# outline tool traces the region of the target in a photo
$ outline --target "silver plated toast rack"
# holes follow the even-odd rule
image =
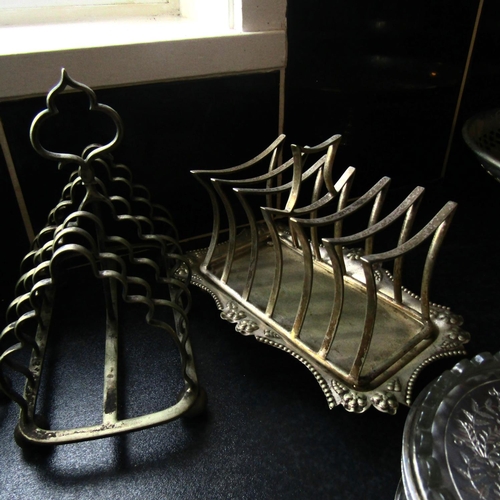
[[[96,94],[88,87],[75,81],[63,70],[60,81],[47,96],[47,108],[35,118],[31,131],[31,140],[36,152],[71,171],[69,180],[56,207],[50,212],[46,226],[39,232],[21,265],[21,276],[16,285],[16,296],[7,311],[7,324],[0,337],[3,352],[0,356],[0,389],[20,407],[20,419],[14,435],[19,446],[61,444],[105,437],[162,424],[184,415],[193,415],[202,410],[205,396],[198,384],[189,337],[187,316],[191,303],[189,266],[177,240],[177,233],[169,213],[160,205],[153,203],[146,188],[133,182],[130,169],[114,162],[110,153],[121,139],[123,129],[121,119],[113,109],[97,102]],[[82,268],[87,281],[93,283],[92,293],[102,294],[105,307],[105,335],[103,364],[102,421],[94,425],[52,429],[46,415],[39,414],[37,402],[42,381],[48,347],[53,342],[51,321],[54,310],[71,290],[76,291],[76,300],[84,302],[88,299],[82,279]],[[161,332],[179,354],[180,381],[174,404],[152,413],[121,418],[119,408],[120,363],[119,354],[120,332],[126,310],[134,307],[139,310],[139,321],[148,328]],[[68,87],[87,95],[90,112],[102,113],[113,122],[116,132],[113,139],[106,145],[90,144],[81,155],[49,151],[40,142],[40,132],[47,120],[59,113],[55,99]],[[81,342],[89,342],[83,335]],[[85,366],[80,373],[84,376]]]
[[[213,208],[213,226],[208,247],[189,253],[193,272],[192,282],[213,295],[223,319],[236,324],[237,331],[285,351],[301,361],[314,375],[324,392],[330,408],[341,405],[350,412],[363,412],[371,406],[393,415],[400,403],[410,405],[415,378],[430,361],[445,357],[465,354],[463,347],[470,337],[460,327],[463,319],[429,300],[429,287],[438,252],[457,206],[450,201],[414,235],[411,230],[425,189],[418,187],[384,217],[382,212],[390,181],[386,176],[356,200],[348,200],[356,169],[349,167],[335,182],[333,165],[341,137],[337,135],[314,147],[292,146],[292,157],[280,165],[284,138],[283,134],[258,156],[236,167],[216,170],[197,170],[192,172],[208,193]],[[424,259],[419,297],[402,286],[403,263],[427,242],[429,247]],[[382,242],[398,222],[400,228],[392,247],[375,253],[375,240]],[[347,232],[344,226],[365,210],[368,220],[362,227]],[[391,272],[386,267],[392,263]]]

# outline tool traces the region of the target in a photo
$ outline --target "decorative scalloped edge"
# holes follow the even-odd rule
[[[221,301],[217,295],[209,288],[205,285],[203,283],[201,280],[200,276],[194,273],[193,273],[191,277],[191,283],[207,293],[212,297],[218,309],[220,310],[224,309]]]
[[[405,396],[405,402],[409,407],[412,403],[413,389],[417,378],[421,371],[430,364],[435,361],[455,356],[466,356],[467,352],[464,350],[453,350],[451,351],[447,351],[435,354],[421,363],[413,372],[408,381]]]
[[[329,409],[333,409],[338,403],[332,391],[328,386],[328,384],[324,377],[304,358],[291,349],[279,343],[264,337],[256,336],[257,340],[265,344],[273,346],[286,352],[291,355],[305,365],[313,375],[320,386],[327,400],[328,405]]]
[[[466,350],[459,348],[469,341],[470,335],[459,327],[463,321],[461,316],[453,314],[449,307],[431,303],[431,318],[445,339],[433,346],[433,353],[423,360],[425,350],[407,364],[404,369],[405,373],[399,372],[375,389],[367,391],[357,391],[350,388],[327,371],[320,371],[307,359],[306,355],[300,354],[290,347],[286,338],[274,331],[262,321],[256,318],[234,299],[214,286],[212,290],[207,284],[208,279],[194,271],[191,282],[211,295],[221,313],[221,318],[236,325],[235,330],[244,335],[253,335],[261,342],[287,352],[300,361],[309,369],[318,382],[326,397],[330,410],[341,404],[349,412],[362,413],[372,406],[385,413],[396,414],[399,404],[411,405],[415,381],[422,370],[431,363],[440,359],[456,356],[466,356]],[[420,300],[419,296],[404,288],[402,289],[408,300],[408,306],[417,310],[417,305]],[[392,274],[381,267],[381,278],[379,282],[382,290],[384,282],[383,272],[387,279],[392,280]],[[203,250],[189,252],[192,266],[196,269],[197,263],[193,256],[203,254]],[[455,335],[456,339],[449,338]]]

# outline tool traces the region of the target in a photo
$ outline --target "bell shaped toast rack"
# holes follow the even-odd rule
[[[236,330],[245,335],[254,335],[259,341],[285,351],[301,361],[314,375],[324,392],[330,408],[341,404],[350,412],[363,412],[373,405],[378,410],[393,414],[400,403],[410,404],[416,375],[431,361],[445,357],[465,354],[463,346],[470,336],[460,328],[462,320],[448,309],[429,302],[429,287],[437,254],[457,206],[450,201],[414,235],[411,230],[425,189],[418,187],[386,215],[381,216],[391,179],[384,177],[356,200],[348,200],[356,169],[349,167],[335,182],[333,164],[341,138],[339,134],[314,147],[292,146],[292,158],[279,165],[285,137],[281,136],[254,159],[235,167],[216,170],[196,170],[191,172],[207,191],[213,208],[213,226],[208,247],[189,253],[193,272],[191,281],[213,296],[223,319],[236,324]],[[403,264],[411,253],[419,253],[427,241],[428,249],[424,259],[419,297],[402,286]],[[374,251],[375,240],[382,241],[400,223],[393,246],[378,253]],[[369,222],[347,233],[344,226],[365,211]]]
[[[177,233],[169,213],[160,205],[153,203],[146,188],[133,182],[131,172],[126,166],[114,163],[110,152],[121,140],[123,129],[121,119],[113,109],[97,102],[96,94],[88,87],[75,81],[63,70],[61,80],[47,96],[47,108],[35,118],[31,131],[31,142],[37,152],[71,171],[68,184],[64,187],[60,201],[50,213],[45,227],[39,232],[21,265],[21,276],[16,285],[16,296],[7,311],[7,324],[0,337],[3,352],[0,357],[0,389],[20,406],[20,419],[14,435],[19,446],[60,444],[105,437],[158,425],[184,415],[193,415],[203,409],[204,393],[198,384],[189,337],[187,316],[191,303],[189,288],[190,269],[177,240]],[[37,403],[48,346],[51,342],[53,311],[68,293],[68,287],[79,292],[82,287],[81,269],[103,298],[105,306],[105,330],[102,402],[102,421],[90,426],[51,429],[47,416],[39,413]],[[119,411],[120,379],[119,341],[124,309],[135,307],[140,310],[139,320],[149,328],[162,333],[179,353],[180,381],[174,404],[155,412],[122,419]],[[87,95],[90,112],[103,113],[112,121],[116,129],[115,137],[106,145],[92,144],[86,148],[81,156],[50,151],[40,144],[40,130],[48,119],[58,114],[56,99],[68,87]],[[75,300],[85,302],[84,288]]]

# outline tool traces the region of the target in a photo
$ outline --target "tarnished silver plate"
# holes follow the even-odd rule
[[[189,336],[187,315],[191,305],[191,297],[188,287],[190,274],[187,259],[182,253],[170,215],[161,205],[153,203],[147,188],[133,182],[130,170],[124,165],[115,163],[110,153],[121,139],[123,129],[121,119],[113,109],[97,102],[96,94],[88,87],[75,81],[63,70],[60,82],[47,96],[47,108],[34,119],[31,132],[32,143],[37,152],[69,169],[69,182],[64,188],[59,202],[48,216],[47,224],[34,239],[31,250],[22,261],[20,277],[16,285],[16,296],[7,310],[7,325],[0,335],[0,389],[20,407],[20,419],[14,435],[19,446],[61,444],[99,438],[159,425],[184,415],[192,415],[203,409],[205,395],[198,384]],[[83,426],[68,422],[54,429],[38,403],[43,376],[51,371],[46,362],[48,347],[54,338],[53,311],[64,307],[67,296],[78,302],[86,303],[86,293],[99,294],[105,304],[102,328],[105,339],[102,386],[102,418],[92,425]],[[147,343],[150,338],[143,327],[162,332],[160,339],[178,353],[178,381],[172,403],[154,412],[125,417],[120,404],[119,382],[125,378],[120,366],[120,343],[127,320],[125,314],[138,305],[142,310],[139,316],[141,342]],[[104,114],[111,119],[116,131],[112,140],[106,145],[90,144],[80,155],[50,151],[43,146],[40,137],[40,130],[48,119],[58,114],[57,98],[67,87],[82,92],[88,99],[90,111]],[[85,269],[92,289],[82,284],[81,275],[74,273],[78,269]],[[101,318],[99,311],[89,310],[85,316]],[[85,337],[80,341],[81,349],[90,348]],[[75,317],[72,321],[85,324],[86,317]],[[76,373],[85,373],[85,368],[75,368]]]
[[[463,345],[470,338],[460,327],[462,320],[447,309],[429,301],[430,281],[438,252],[457,206],[450,201],[426,224],[417,231],[411,231],[425,189],[417,187],[391,211],[383,209],[391,179],[384,177],[363,195],[353,200],[348,199],[356,169],[349,167],[336,181],[333,176],[333,163],[341,136],[336,135],[316,147],[292,146],[292,158],[279,165],[284,136],[280,137],[257,157],[237,167],[219,170],[199,170],[192,172],[209,194],[213,211],[213,228],[208,248],[189,253],[193,272],[192,281],[214,297],[223,319],[235,323],[237,331],[290,353],[311,370],[324,392],[330,408],[340,404],[350,412],[363,412],[371,406],[388,413],[394,413],[400,403],[410,404],[415,379],[420,370],[433,360],[452,355],[464,355]],[[403,287],[403,269],[414,265],[415,251],[423,258],[420,294],[416,295]],[[360,215],[366,218],[360,228]]]

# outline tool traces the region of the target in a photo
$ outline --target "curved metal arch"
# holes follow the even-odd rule
[[[61,70],[61,77],[59,82],[49,93],[46,101],[47,109],[41,112],[35,117],[30,130],[30,138],[33,148],[43,157],[48,159],[57,161],[62,165],[68,163],[76,163],[80,169],[80,174],[85,183],[93,182],[93,174],[88,164],[94,159],[113,150],[121,141],[123,132],[123,125],[121,119],[116,111],[112,108],[106,105],[98,103],[95,92],[89,87],[72,79],[64,68]],[[57,115],[59,112],[55,101],[57,96],[64,92],[67,87],[82,91],[87,95],[89,102],[89,110],[101,112],[110,117],[116,129],[114,137],[109,143],[91,150],[85,158],[71,153],[60,153],[48,150],[40,142],[40,130],[44,122],[49,118]]]

